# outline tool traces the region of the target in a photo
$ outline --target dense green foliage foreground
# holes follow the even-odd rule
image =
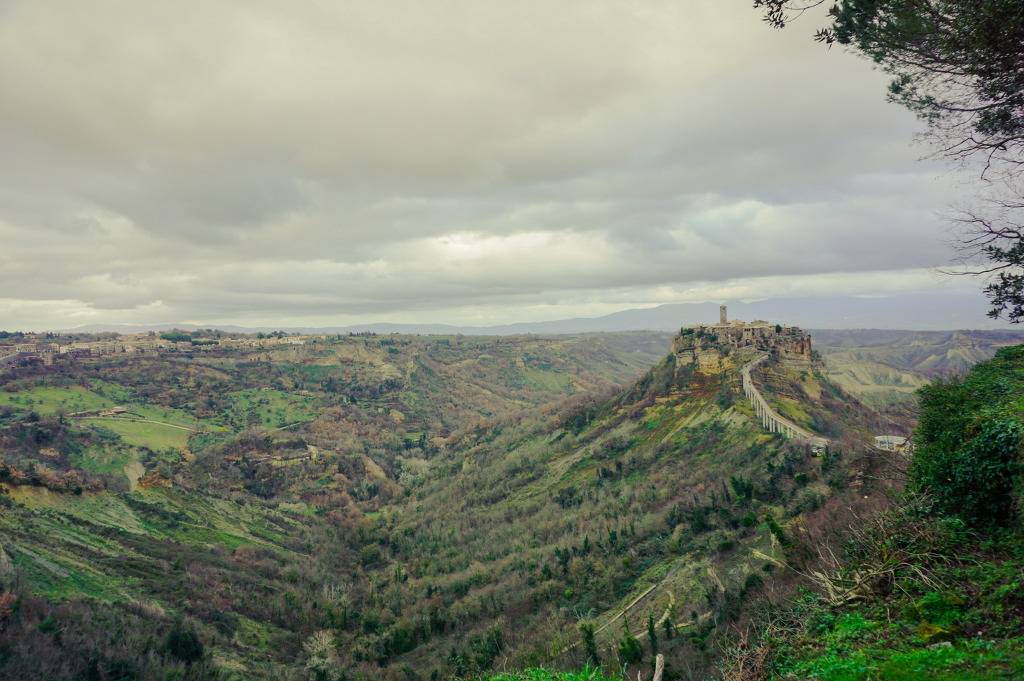
[[[729,679],[809,678],[836,681],[887,679],[1024,679],[1024,536],[1021,532],[1021,435],[1024,418],[1024,345],[1001,350],[993,361],[982,363],[962,379],[935,382],[921,392],[922,414],[915,440],[918,446],[910,472],[911,495],[893,510],[859,524],[846,548],[846,563],[821,566],[812,575],[816,590],[807,593],[791,608],[768,607],[753,628],[755,638],[731,649],[726,670]]]

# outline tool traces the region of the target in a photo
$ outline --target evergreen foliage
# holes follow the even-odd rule
[[[164,648],[171,657],[186,663],[193,663],[202,660],[204,656],[204,647],[194,628],[186,624],[182,618],[178,618],[168,633],[165,641]]]
[[[931,495],[938,513],[957,515],[975,526],[1002,525],[1014,520],[1021,475],[1021,448],[1024,441],[1024,405],[1020,402],[1024,391],[1024,345],[1000,350],[993,360],[978,365],[964,378],[938,381],[920,390],[921,415],[914,439],[916,448],[909,481],[911,488]]]
[[[643,658],[644,653],[643,648],[639,641],[630,631],[624,620],[623,633],[618,645],[618,655],[621,662],[625,664],[634,664],[640,662]]]
[[[585,662],[587,666],[600,667],[600,659],[596,643],[593,624],[585,622],[581,622],[579,626],[583,648],[585,656]]]

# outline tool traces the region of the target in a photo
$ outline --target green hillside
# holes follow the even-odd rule
[[[989,680],[1024,678],[1024,535],[1020,531],[1021,453],[1024,442],[1024,345],[999,350],[993,360],[978,365],[962,379],[933,383],[921,392],[921,422],[914,437],[917,447],[909,478],[910,495],[889,510],[860,520],[844,545],[832,546],[824,556],[839,556],[808,569],[808,590],[789,607],[770,606],[750,627],[750,638],[726,651],[725,679],[766,679],[811,678],[827,681],[896,680],[908,679]]]
[[[562,338],[484,339],[356,336],[340,338],[309,348],[287,349],[268,359],[233,351],[190,357],[120,357],[56,367],[20,367],[4,376],[0,397],[0,578],[26,607],[8,612],[0,607],[0,677],[18,678],[31,657],[16,656],[3,668],[7,647],[59,617],[62,638],[31,634],[27,649],[55,659],[66,654],[45,652],[83,631],[82,655],[91,650],[98,679],[128,666],[150,679],[146,658],[159,657],[159,667],[179,668],[196,679],[215,672],[238,678],[277,678],[304,657],[303,643],[318,631],[351,623],[370,583],[366,573],[386,543],[372,511],[401,490],[401,481],[426,468],[454,426],[557,401],[571,392],[604,388],[637,377],[667,345],[665,337],[623,334]],[[208,664],[202,667],[170,658],[161,647],[181,614],[205,646]],[[141,647],[128,651],[77,622],[88,613],[120,623],[131,622],[141,607],[148,621],[131,640]],[[68,678],[91,671],[71,665]],[[371,633],[374,626],[368,618],[359,625]]]
[[[467,677],[485,670],[498,656],[512,668],[549,663],[572,667],[586,662],[577,625],[581,619],[593,627],[599,659],[613,669],[620,663],[618,648],[625,630],[643,640],[648,619],[655,621],[662,648],[698,667],[706,663],[705,642],[719,622],[727,621],[782,562],[790,535],[800,531],[803,518],[849,494],[858,467],[870,465],[856,449],[814,457],[808,449],[764,432],[740,394],[739,373],[703,374],[668,357],[630,390],[606,399],[589,399],[540,414],[519,415],[469,432],[452,442],[402,500],[383,507],[377,523],[388,542],[377,567],[369,566],[376,594],[363,602],[363,616],[389,625],[373,637],[358,629],[338,632],[339,646],[367,676],[380,665],[396,678],[404,666]],[[827,426],[857,442],[869,440],[871,414],[848,401],[843,411],[832,414]]]
[[[757,354],[747,349],[725,351],[723,369],[702,369],[669,353],[625,390],[609,379],[628,376],[640,360],[620,336],[557,339],[345,338],[314,348],[286,348],[270,359],[232,353],[87,364],[53,373],[29,368],[6,382],[6,394],[66,391],[125,410],[108,416],[41,413],[15,401],[0,414],[4,456],[0,567],[11,579],[13,599],[46,599],[15,614],[9,631],[38,631],[50,617],[61,631],[89,631],[73,619],[88,611],[124,624],[142,607],[152,621],[128,652],[94,632],[78,643],[104,674],[126,659],[143,678],[157,678],[141,660],[157,660],[195,678],[308,678],[303,667],[334,681],[383,680],[474,678],[505,669],[579,669],[597,664],[607,673],[648,670],[656,650],[668,657],[667,678],[713,671],[721,638],[766,593],[792,588],[796,574],[786,567],[810,561],[807,540],[847,521],[848,508],[870,503],[891,486],[881,458],[868,448],[879,417],[829,381],[818,364],[768,361],[755,377],[778,410],[832,442],[824,452],[765,431],[742,393],[739,367]],[[128,437],[111,425],[189,428],[184,446],[141,431]],[[170,653],[184,641],[202,644],[201,664]],[[40,655],[61,643],[48,633],[30,637]],[[29,669],[30,659],[18,653],[7,670]]]
[[[579,672],[559,672],[540,669],[534,669],[516,673],[494,675],[480,681],[621,681],[621,677],[606,676],[599,671],[586,669]]]
[[[936,377],[962,374],[977,363],[990,359],[999,348],[1013,345],[1024,341],[1022,333],[1005,331],[962,331],[934,332],[866,329],[862,330],[817,330],[813,332],[816,349],[822,354],[828,378],[866,404],[893,416],[904,417],[916,407],[915,391]],[[901,423],[908,424],[912,421],[902,417]]]

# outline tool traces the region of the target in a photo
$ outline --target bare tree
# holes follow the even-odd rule
[[[828,7],[826,25],[816,30],[815,39],[827,45],[842,44],[872,59],[891,76],[889,99],[910,109],[927,124],[925,136],[934,144],[935,155],[963,163],[980,161],[980,176],[991,184],[1001,179],[1005,198],[992,200],[987,211],[964,213],[958,221],[966,228],[959,244],[968,267],[964,273],[991,277],[985,289],[992,305],[989,315],[1018,323],[1024,320],[1024,191],[1020,184],[1024,169],[1024,2],[1017,0],[753,0],[753,5],[773,28],[782,28],[813,9]]]
[[[955,219],[961,228],[957,244],[961,252],[960,262],[965,266],[962,270],[946,272],[955,275],[983,276],[989,281],[983,289],[992,304],[988,314],[991,318],[1004,318],[1013,323],[1024,322],[1024,191],[1008,192],[1009,198],[992,198],[987,200],[983,209],[964,210]]]

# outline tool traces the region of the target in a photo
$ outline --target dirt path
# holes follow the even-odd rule
[[[613,617],[602,625],[594,630],[595,636],[625,616],[654,591],[665,584],[683,565],[677,565],[668,572],[661,580],[644,591],[635,598]],[[670,601],[665,610],[655,624],[657,626],[662,626],[671,616],[675,603],[675,597],[671,590],[664,589]],[[639,639],[647,636],[646,627],[638,632],[631,632],[633,636]],[[579,646],[579,641],[567,646],[560,651],[563,654]],[[690,621],[676,625],[677,628],[691,626],[694,622]],[[697,621],[702,621],[709,613],[698,615]],[[678,560],[682,562],[682,557]]]
[[[272,429],[270,432],[274,432],[286,430],[298,426],[308,423],[311,423],[314,419],[309,420],[301,421],[293,423],[280,427]]]
[[[653,591],[663,584],[675,570],[672,570],[668,575],[655,585],[653,585],[638,596],[623,609],[606,623],[595,630],[594,633],[596,635],[627,614],[647,596]]]
[[[195,429],[171,423],[148,419],[137,417],[96,416],[82,416],[77,418],[90,419],[97,419],[117,421],[123,421],[149,423],[160,425],[183,430],[190,432],[197,432]]]

